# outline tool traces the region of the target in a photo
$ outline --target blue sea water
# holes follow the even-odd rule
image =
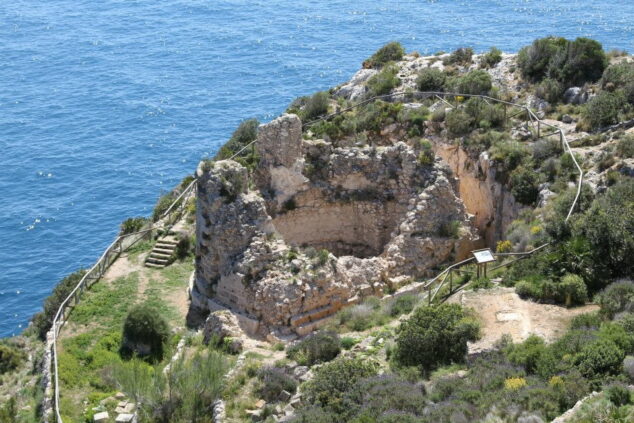
[[[547,0],[323,1],[129,0],[5,0],[0,2],[0,337],[20,333],[59,279],[72,271],[92,264],[116,235],[119,223],[128,216],[149,214],[158,196],[194,170],[200,158],[212,155],[242,120],[254,116],[265,122],[282,112],[293,98],[342,83],[360,67],[360,63],[388,40],[399,40],[410,50],[428,53],[470,45],[480,52],[494,45],[506,51],[515,51],[535,38],[552,34],[569,37],[587,36],[600,40],[606,48],[634,50],[634,1]]]

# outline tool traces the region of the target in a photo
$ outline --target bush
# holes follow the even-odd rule
[[[443,222],[440,226],[438,232],[438,236],[447,238],[458,239],[460,234],[461,222],[456,220],[450,220],[452,221]]]
[[[332,360],[338,355],[341,350],[341,343],[338,335],[330,332],[319,332],[312,334],[287,348],[287,356],[302,365],[311,365]]]
[[[26,359],[25,354],[17,348],[9,345],[4,344],[0,344],[0,375],[8,372],[17,369],[20,364]]]
[[[449,64],[468,65],[472,63],[472,57],[474,52],[472,48],[459,48],[452,52],[449,57],[444,60],[444,64],[448,65]]]
[[[427,140],[421,140],[420,145],[420,152],[418,156],[418,161],[420,165],[427,166],[434,164],[435,156],[431,143]]]
[[[55,287],[52,293],[44,301],[43,311],[33,316],[32,321],[32,325],[33,329],[37,334],[41,340],[45,340],[47,333],[51,327],[54,318],[61,304],[68,296],[86,273],[86,270],[81,269],[63,278]]]
[[[344,337],[342,338],[341,339],[341,347],[346,350],[348,350],[358,343],[358,340],[354,338],[350,337]]]
[[[223,145],[215,156],[214,160],[224,160],[228,159],[236,154],[257,138],[257,133],[259,125],[259,121],[254,118],[243,120],[233,133],[230,139]],[[253,168],[259,162],[259,158],[253,149],[245,149],[236,160],[248,168]]]
[[[535,335],[530,335],[525,341],[519,344],[515,345],[512,344],[504,350],[505,354],[512,363],[523,366],[527,373],[532,374],[537,373],[538,367],[543,357],[546,353],[547,347],[543,339]]]
[[[487,53],[483,55],[480,64],[481,67],[489,68],[493,67],[502,60],[502,51],[495,47],[492,47]]]
[[[581,85],[587,82],[593,82],[599,79],[607,65],[607,58],[600,43],[586,38],[578,38],[573,42],[560,37],[547,37],[535,40],[530,46],[522,48],[518,54],[518,64],[524,77],[533,81],[540,81],[547,77],[555,79],[567,87]]]
[[[176,259],[183,260],[192,254],[193,244],[190,237],[185,235],[180,238],[176,246],[175,253]]]
[[[134,306],[129,312],[124,323],[122,336],[123,340],[121,350],[123,356],[128,357],[132,354],[136,354],[142,356],[146,356],[153,361],[159,361],[163,358],[164,346],[169,336],[169,328],[167,322],[161,315],[159,310],[146,303]]]
[[[627,62],[623,62],[618,64],[612,65],[606,68],[601,78],[600,84],[602,89],[609,91],[613,91],[616,89],[623,88],[634,80],[634,63]]]
[[[401,84],[401,80],[397,77],[398,71],[398,67],[391,65],[385,67],[378,73],[370,78],[367,83],[369,97],[379,96],[388,94],[395,88]]]
[[[620,113],[626,104],[626,99],[622,92],[611,93],[606,91],[600,93],[587,103],[584,115],[584,118],[593,129],[597,129],[614,124],[618,123]]]
[[[120,230],[119,235],[124,235],[132,233],[139,232],[148,221],[148,219],[144,217],[132,217],[123,221],[120,226]]]
[[[555,104],[561,101],[564,92],[564,88],[561,83],[554,79],[550,78],[545,78],[536,88],[536,92],[537,96],[543,99],[552,104]]]
[[[634,312],[634,283],[630,280],[624,279],[613,283],[609,285],[600,293],[596,296],[595,300],[601,307],[600,313],[611,319],[618,313],[627,312]]]
[[[627,386],[622,384],[617,383],[609,386],[605,391],[606,398],[616,406],[622,406],[631,403],[630,392]]]
[[[419,300],[417,296],[412,294],[406,294],[397,297],[390,302],[389,307],[389,315],[394,317],[409,313],[414,309]]]
[[[382,47],[378,50],[368,59],[363,62],[363,68],[376,68],[380,67],[389,62],[402,60],[405,53],[405,50],[399,42],[390,42]]]
[[[510,182],[511,191],[515,199],[519,202],[525,205],[534,205],[537,201],[539,193],[539,181],[538,176],[534,171],[523,166],[520,166],[511,173]]]
[[[169,192],[160,196],[153,210],[152,219],[153,223],[154,222],[158,221],[174,202],[178,196],[173,192]]]
[[[577,275],[571,274],[567,274],[562,279],[558,285],[558,290],[566,306],[585,304],[587,300],[587,288],[582,278]]]
[[[446,119],[445,117],[447,131],[449,136],[453,137],[457,137],[465,135],[471,132],[473,123],[472,117],[467,114],[464,110],[460,109],[453,109],[446,113]]]
[[[357,381],[370,376],[376,375],[378,371],[378,366],[375,362],[365,359],[355,358],[351,359],[347,358],[340,358],[322,366],[316,370],[313,379],[306,383],[302,390],[308,403],[332,407],[334,411],[342,411],[341,406],[342,398],[345,392],[351,389]]]
[[[591,379],[609,374],[618,374],[622,367],[622,363],[625,356],[624,352],[612,341],[601,339],[584,346],[580,353],[575,356],[574,363],[582,374],[586,377]]]
[[[264,367],[258,371],[257,375],[259,383],[255,390],[260,397],[269,402],[275,402],[279,400],[282,391],[286,391],[292,394],[294,394],[298,384],[294,378],[288,375],[284,369],[276,367]]]
[[[625,136],[619,140],[616,147],[616,151],[617,155],[623,158],[634,158],[634,136]]]
[[[572,320],[570,326],[571,329],[598,329],[602,322],[601,316],[598,313],[594,312],[592,313],[585,313],[575,316]]]
[[[416,81],[416,86],[419,91],[435,91],[440,92],[444,91],[447,78],[445,72],[435,68],[425,68],[419,72]]]
[[[489,94],[492,87],[492,81],[489,73],[483,70],[475,70],[469,72],[462,77],[454,78],[451,82],[452,87],[459,93],[463,94],[484,95]]]
[[[354,331],[362,331],[374,326],[383,324],[388,320],[381,307],[380,301],[374,297],[369,297],[361,304],[345,308],[339,311],[336,316],[338,321],[339,327],[344,327]]]
[[[501,164],[504,171],[511,172],[520,165],[529,154],[527,148],[522,144],[513,140],[502,140],[494,144],[490,150],[491,155],[491,159]]]
[[[479,324],[468,317],[462,308],[455,304],[443,304],[435,307],[421,307],[414,311],[411,317],[400,325],[396,340],[396,350],[393,357],[399,364],[407,366],[419,366],[425,370],[431,370],[439,365],[463,361],[467,352],[467,342],[477,340],[479,333]]]
[[[329,97],[330,99],[328,92],[323,91],[316,93],[307,100],[300,113],[300,118],[305,121],[311,121],[316,119],[328,113]]]

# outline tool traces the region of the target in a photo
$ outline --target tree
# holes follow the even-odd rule
[[[402,365],[411,366],[419,366],[424,370],[431,370],[439,365],[463,361],[467,352],[467,342],[478,340],[479,332],[479,325],[465,313],[461,306],[454,304],[444,304],[434,307],[421,307],[414,311],[413,315],[399,326],[396,342],[395,360]]]
[[[122,355],[129,355],[133,353],[143,356],[147,356],[151,360],[161,360],[163,356],[164,345],[168,338],[169,334],[169,328],[167,323],[158,310],[150,305],[145,303],[133,307],[128,314],[125,321],[123,329],[123,340],[121,349]]]
[[[382,47],[378,50],[369,58],[363,62],[363,68],[375,68],[380,67],[387,63],[391,61],[398,61],[402,59],[405,51],[402,45],[398,42],[390,42]]]

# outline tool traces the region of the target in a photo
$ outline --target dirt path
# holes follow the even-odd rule
[[[529,335],[534,334],[543,338],[548,342],[552,342],[564,333],[573,317],[585,313],[596,311],[599,307],[595,305],[589,305],[572,308],[566,308],[561,306],[537,303],[521,299],[515,292],[513,288],[505,288],[500,287],[489,290],[459,292],[448,301],[457,303],[475,310],[482,324],[482,338],[469,346],[469,353],[475,353],[492,348],[495,343],[505,334],[509,334],[515,343],[524,341]]]

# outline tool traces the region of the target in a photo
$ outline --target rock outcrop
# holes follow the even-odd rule
[[[250,330],[265,336],[272,332],[280,336],[308,333],[322,324],[339,309],[371,295],[379,296],[417,278],[428,276],[435,266],[465,256],[478,237],[462,202],[456,194],[456,186],[450,171],[438,162],[430,165],[419,162],[417,148],[399,140],[399,130],[390,130],[392,139],[386,145],[338,146],[323,140],[303,140],[301,122],[296,115],[284,115],[260,128],[255,147],[260,157],[259,165],[251,172],[234,161],[202,162],[198,169],[197,236],[196,275],[192,290],[192,305],[202,310],[215,310],[224,306],[251,323]]]

